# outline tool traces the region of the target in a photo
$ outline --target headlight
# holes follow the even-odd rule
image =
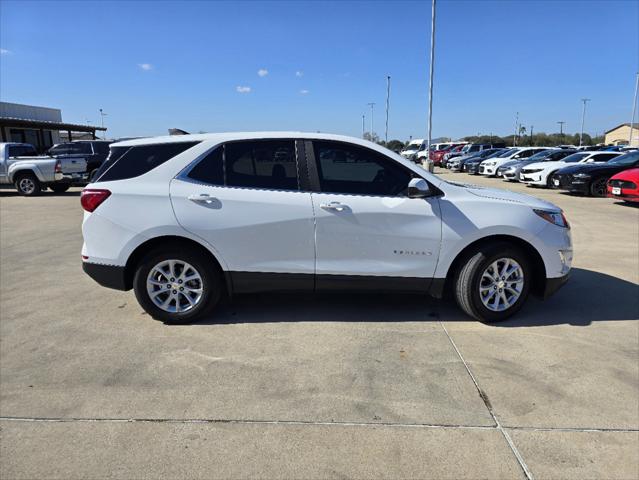
[[[565,228],[570,228],[570,226],[563,212],[563,211],[556,212],[536,209],[532,209],[536,214],[545,220],[555,225]]]
[[[586,179],[591,177],[591,175],[587,173],[576,173],[578,174],[574,174],[573,177],[578,178]]]
[[[483,162],[484,166],[494,166],[495,164],[495,162],[484,162],[484,164]]]

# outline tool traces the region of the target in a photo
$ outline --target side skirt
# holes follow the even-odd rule
[[[443,288],[443,279],[439,279],[412,277],[398,277],[347,275],[335,275],[325,274],[319,275],[291,273],[247,272],[234,271],[229,273],[232,284],[233,293],[241,293],[302,291],[311,292],[341,292],[345,291],[380,292],[430,293],[440,297]],[[437,287],[432,291],[433,284],[437,282]]]

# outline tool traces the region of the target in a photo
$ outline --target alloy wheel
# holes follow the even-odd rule
[[[202,300],[204,289],[203,281],[199,272],[190,264],[181,260],[169,259],[160,262],[151,269],[147,277],[146,286],[149,297],[156,306],[165,312],[174,313],[182,313],[191,310]]]
[[[498,312],[506,310],[513,306],[521,296],[524,285],[524,273],[522,267],[513,258],[501,258],[491,263],[484,271],[481,277],[479,288],[480,299],[485,307],[492,311]]]

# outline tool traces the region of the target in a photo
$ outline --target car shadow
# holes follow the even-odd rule
[[[225,301],[214,314],[199,321],[197,325],[297,322],[394,322],[473,321],[458,308],[453,300],[438,300],[425,295],[395,294],[364,294],[358,293],[336,294],[262,293],[235,296],[232,301]],[[525,307],[511,319],[491,326],[505,328],[567,324],[581,326],[589,325],[593,322],[615,320],[635,320],[639,318],[639,285],[613,276],[584,269],[574,268],[568,283],[557,293],[545,301],[530,297]]]
[[[615,205],[619,205],[630,208],[635,208],[635,209],[639,208],[639,202],[618,201],[617,201],[614,202]]]
[[[574,268],[571,273],[571,277],[564,287],[553,296],[544,301],[534,298],[530,298],[528,304],[516,315],[511,319],[494,325],[501,327],[518,327],[566,324],[581,326],[589,325],[594,322],[621,320],[639,320],[639,285],[610,275],[585,269]]]
[[[69,191],[60,193],[56,193],[51,191],[45,191],[41,193],[42,194],[30,198],[53,197],[78,197],[81,195],[81,191]],[[20,194],[17,191],[5,190],[0,189],[0,197],[24,197]]]

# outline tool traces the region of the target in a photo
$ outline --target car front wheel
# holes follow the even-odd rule
[[[137,300],[146,312],[154,318],[172,324],[182,324],[191,322],[209,313],[221,298],[222,286],[220,275],[211,264],[211,260],[204,255],[179,249],[173,249],[164,252],[158,251],[152,253],[139,263],[134,278],[134,289]]]
[[[509,244],[499,244],[488,247],[482,247],[466,261],[457,275],[455,283],[455,292],[457,303],[467,314],[476,319],[487,323],[501,321],[506,319],[518,311],[523,305],[529,293],[531,280],[530,263],[527,256],[519,249]]]

